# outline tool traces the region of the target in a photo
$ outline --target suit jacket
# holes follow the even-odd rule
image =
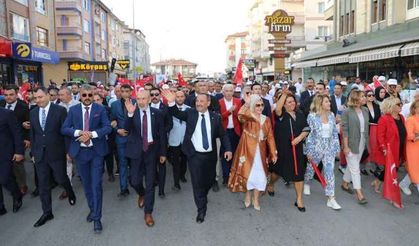
[[[142,152],[143,146],[142,133],[142,126],[140,116],[140,112],[138,106],[132,117],[127,117],[124,128],[129,132],[127,139],[127,143],[125,153],[126,157],[132,159],[141,159],[143,151]],[[167,133],[164,127],[164,121],[163,116],[160,110],[150,107],[152,136],[154,143],[158,144],[159,152],[159,156],[166,156],[167,142]]]
[[[164,104],[161,102],[159,106],[159,110],[160,110],[163,116],[164,122],[164,128],[167,134],[168,133],[169,133],[173,126],[173,124],[172,117],[168,111],[168,106]]]
[[[189,108],[184,111],[180,111],[176,105],[169,107],[169,110],[173,116],[177,118],[186,122],[186,130],[182,146],[182,150],[188,158],[192,158],[195,155],[196,151],[191,140],[192,136],[194,132],[198,121],[199,113],[195,108]],[[231,145],[229,140],[222,125],[221,116],[217,113],[209,111],[210,117],[211,126],[212,146],[212,153],[217,155],[216,138],[220,138],[222,146],[224,146],[225,152],[232,151]]]
[[[333,95],[331,97],[331,110],[334,114],[336,117],[338,109],[337,108],[336,97],[337,96]],[[342,95],[341,98],[341,105],[344,105],[346,102],[346,97]]]
[[[210,106],[208,108],[209,111],[218,113],[219,111],[219,105],[218,101],[215,97],[211,95],[210,97],[211,99]],[[195,108],[196,95],[193,99],[192,104],[190,105],[186,104],[189,106]]]
[[[99,104],[93,103],[92,105],[90,114],[89,131],[96,131],[98,137],[91,140],[93,145],[92,147],[96,154],[103,157],[107,155],[108,151],[108,145],[106,139],[106,135],[110,134],[112,130],[108,116],[105,108]],[[73,136],[76,130],[83,130],[83,119],[82,110],[83,104],[79,104],[70,108],[68,115],[61,129],[61,133],[71,138],[69,149],[68,152],[72,158],[76,158],[80,150],[80,142],[76,141],[77,137]]]
[[[66,155],[65,141],[65,137],[61,133],[61,128],[65,120],[67,113],[65,108],[55,104],[51,103],[46,120],[45,131],[42,130],[39,118],[39,112],[40,108],[36,107],[30,111],[30,123],[31,127],[30,131],[31,151],[36,163],[42,160],[45,149],[48,149],[46,159],[53,161],[65,161]]]
[[[310,97],[309,91],[307,90],[301,93],[300,101],[300,104],[303,104],[305,101],[306,100]]]
[[[184,104],[185,104],[191,107],[195,107],[195,100],[196,96],[195,92],[190,92],[190,93],[186,98]]]
[[[361,139],[360,122],[357,113],[352,107],[348,107],[344,112],[342,116],[342,128],[343,136],[348,138],[348,144],[351,152],[355,154],[359,154],[359,144]],[[368,111],[365,107],[361,107],[362,112],[364,119],[364,127],[365,147],[367,147],[369,143],[369,115]]]
[[[304,100],[300,105],[300,109],[304,114],[307,118],[310,112],[310,107],[314,98],[315,95],[313,95],[309,97]]]
[[[233,105],[237,106],[233,112],[233,119],[234,129],[237,135],[240,136],[241,134],[241,127],[240,123],[238,119],[238,113],[241,107],[241,100],[237,98],[233,98]],[[224,129],[227,129],[228,123],[228,119],[231,113],[227,110],[225,102],[225,100],[223,98],[219,100],[220,110],[220,114],[221,116]]]
[[[22,134],[23,140],[29,140],[29,130],[23,128],[22,123],[26,121],[29,121],[29,106],[23,101],[19,99],[18,98],[14,111],[14,113],[17,119],[17,121],[19,125],[21,134]],[[5,108],[6,106],[6,102],[7,101],[3,100],[1,101],[0,102],[0,107]]]
[[[378,121],[377,132],[377,139],[380,151],[378,151],[376,156],[377,164],[381,165],[385,165],[386,161],[386,157],[382,151],[387,149],[387,144],[390,144],[390,148],[393,155],[393,160],[398,168],[401,162],[405,159],[405,153],[400,153],[400,144],[406,144],[404,143],[400,143],[400,138],[398,128],[394,118],[389,114],[383,114]],[[405,126],[405,121],[404,117],[400,114],[400,118]],[[405,147],[402,149],[405,150]]]
[[[0,155],[0,162],[11,162],[14,154],[24,154],[24,150],[23,141],[21,136],[20,127],[18,127],[17,119],[13,113],[9,110],[0,107],[0,144],[1,148]]]
[[[368,110],[369,114],[369,123],[373,123],[377,124],[379,119],[381,116],[381,112],[380,107],[377,103],[373,102],[372,104],[373,106],[374,116],[374,118],[366,105],[364,107]]]
[[[116,120],[117,124],[116,129],[124,129],[126,120],[127,118],[127,111],[126,111],[124,103],[123,104],[122,99],[117,100],[111,104],[111,121]],[[115,137],[116,144],[123,144],[127,142],[127,137],[120,136],[120,135],[116,133],[116,139]]]

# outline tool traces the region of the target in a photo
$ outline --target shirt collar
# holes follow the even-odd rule
[[[43,108],[46,112],[48,112],[51,104],[51,102],[48,102],[47,106]]]
[[[160,100],[157,104],[153,103],[151,103],[151,106],[155,108],[160,108],[160,102],[161,104]]]
[[[7,109],[7,105],[12,105],[12,108],[15,108],[17,103],[17,99],[14,103],[8,104],[7,102],[6,107]]]
[[[141,112],[146,111],[146,112],[150,110],[149,109],[150,107],[148,105],[144,108],[139,107],[139,109]]]

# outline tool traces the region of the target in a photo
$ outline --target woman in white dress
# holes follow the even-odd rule
[[[276,164],[277,157],[276,148],[274,139],[272,126],[269,118],[262,114],[264,106],[263,101],[260,96],[256,95],[249,96],[245,95],[245,103],[241,108],[238,115],[239,120],[243,125],[243,133],[237,148],[235,154],[228,184],[229,189],[233,192],[245,192],[244,206],[249,207],[252,201],[252,195],[251,191],[253,190],[253,205],[256,210],[260,210],[259,196],[261,192],[265,191],[267,183],[268,167],[268,159]]]

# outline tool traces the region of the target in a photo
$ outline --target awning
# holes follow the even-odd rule
[[[407,56],[419,55],[419,42],[414,42],[416,43],[410,43],[405,45],[401,50],[401,55],[402,57]]]
[[[403,45],[397,45],[395,46],[388,47],[386,48],[376,49],[355,53],[351,54],[349,58],[349,63],[356,63],[370,61],[382,60],[399,56],[399,52],[400,48]]]
[[[312,67],[316,67],[317,63],[317,60],[308,60],[310,61],[297,62],[292,64],[292,67],[297,68],[303,68]]]
[[[349,61],[349,56],[350,55],[346,54],[344,55],[343,55],[331,57],[319,59],[317,63],[318,66],[323,66],[335,64],[344,63],[348,63]]]

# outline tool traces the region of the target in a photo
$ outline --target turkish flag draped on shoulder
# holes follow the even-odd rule
[[[397,180],[397,171],[396,164],[394,160],[392,152],[389,144],[387,144],[387,152],[386,157],[385,174],[383,188],[383,197],[388,200],[392,202],[395,206],[399,208],[403,208],[403,206],[401,200],[400,189],[399,184]]]
[[[183,78],[182,74],[179,72],[178,75],[178,85],[181,87],[186,87],[187,85],[187,84]]]
[[[242,67],[243,63],[243,59],[241,57],[237,66],[235,75],[233,80],[236,85],[242,85],[243,79]]]
[[[24,100],[27,104],[28,103],[27,96],[28,92],[31,88],[31,84],[28,82],[24,82],[20,88],[19,90],[19,94],[21,95],[23,102]]]

